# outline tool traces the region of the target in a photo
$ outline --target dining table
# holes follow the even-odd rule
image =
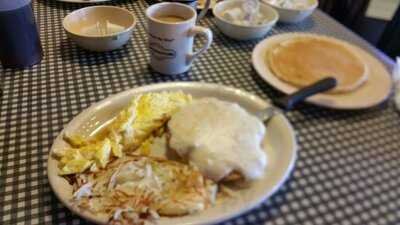
[[[316,10],[309,18],[298,24],[277,24],[264,38],[250,41],[235,41],[223,35],[218,29],[211,11],[198,24],[209,28],[213,31],[213,42],[210,48],[195,61],[190,71],[177,75],[162,75],[150,69],[147,41],[145,9],[155,1],[133,0],[122,0],[100,3],[126,8],[135,14],[138,20],[130,41],[121,49],[104,53],[89,52],[78,47],[67,36],[62,25],[63,19],[68,13],[88,5],[59,2],[55,0],[33,0],[33,7],[44,53],[43,60],[37,65],[24,69],[0,68],[1,91],[0,102],[0,224],[89,224],[62,205],[51,189],[47,175],[47,163],[50,148],[54,140],[66,124],[87,107],[115,93],[149,84],[180,81],[216,83],[247,91],[268,101],[284,95],[261,79],[251,65],[251,53],[256,44],[265,38],[288,32],[303,32],[321,34],[344,40],[362,48],[380,60],[390,73],[395,63],[379,50],[320,10]],[[389,99],[375,107],[361,110],[336,110],[303,103],[286,115],[295,130],[299,148],[295,168],[281,188],[256,208],[221,223],[227,225],[338,224],[383,224],[400,224],[400,117],[391,94]],[[194,46],[200,47],[201,38]]]

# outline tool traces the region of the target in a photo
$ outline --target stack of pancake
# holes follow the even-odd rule
[[[326,77],[333,77],[337,79],[337,87],[328,93],[330,94],[339,93],[345,93],[354,91],[363,85],[368,80],[368,66],[362,61],[360,57],[344,44],[333,39],[325,37],[311,35],[309,36],[301,36],[284,41],[270,48],[266,57],[268,65],[274,75],[283,81],[300,88],[311,84]]]

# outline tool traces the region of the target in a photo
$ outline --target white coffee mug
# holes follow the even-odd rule
[[[193,61],[196,58],[210,47],[212,40],[212,33],[210,29],[198,26],[195,25],[197,15],[195,10],[189,6],[178,3],[169,3],[165,2],[152,5],[146,10],[146,14],[148,26],[148,32],[150,55],[150,66],[156,71],[163,74],[173,75],[185,72],[190,68]],[[201,49],[200,49],[193,53],[193,40],[195,35],[200,35],[205,37],[206,41]],[[173,16],[183,19],[180,21],[171,22],[161,19],[166,16]]]

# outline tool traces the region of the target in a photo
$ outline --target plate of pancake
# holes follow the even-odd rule
[[[287,94],[293,93],[299,89],[326,77],[335,77],[338,83],[337,87],[330,91],[310,97],[307,102],[330,108],[341,109],[362,109],[372,107],[379,104],[387,99],[391,91],[392,83],[390,75],[382,63],[363,49],[342,40],[320,35],[303,33],[288,33],[274,36],[266,39],[258,44],[253,51],[252,56],[252,63],[259,76],[275,88]]]

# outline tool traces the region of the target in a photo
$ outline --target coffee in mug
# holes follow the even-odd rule
[[[185,72],[191,67],[193,60],[209,48],[212,41],[212,33],[210,29],[198,26],[195,25],[197,15],[195,10],[189,6],[178,3],[159,3],[151,6],[146,10],[146,14],[148,27],[148,34],[150,54],[150,65],[152,69],[163,74],[173,75]],[[200,35],[205,37],[206,41],[201,49],[193,53],[193,40],[195,35]]]
[[[164,16],[156,17],[156,19],[161,21],[175,23],[181,22],[185,21],[185,19],[181,17],[173,15],[166,15],[168,16]]]

